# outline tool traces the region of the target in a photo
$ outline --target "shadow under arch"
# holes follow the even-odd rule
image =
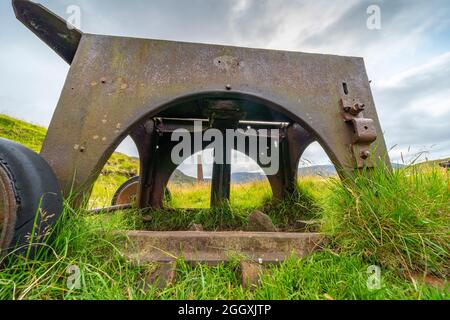
[[[172,162],[172,151],[179,142],[172,140],[172,135],[175,130],[183,129],[191,134],[191,148],[193,152],[183,155],[182,162],[197,152],[206,150],[211,142],[202,140],[200,145],[195,144],[195,135],[201,131],[202,135],[212,124],[213,120],[205,120],[205,115],[208,115],[208,101],[217,97],[219,93],[209,93],[188,96],[174,101],[159,109],[159,113],[153,118],[148,114],[135,124],[130,127],[130,134],[135,142],[139,152],[141,161],[141,187],[139,201],[140,207],[163,207],[164,191],[170,179],[179,165]],[[274,199],[282,199],[291,195],[297,191],[297,184],[298,164],[305,149],[317,139],[315,134],[308,131],[284,113],[280,112],[281,107],[274,107],[275,105],[259,98],[231,92],[221,96],[220,102],[225,98],[235,102],[242,110],[236,111],[241,113],[239,125],[248,128],[275,128],[280,131],[280,145],[277,150],[280,154],[279,170],[275,173],[269,173],[267,167],[260,160],[259,155],[249,154],[250,148],[246,146],[243,153],[254,160],[264,171],[271,186]],[[207,122],[207,127],[201,126],[199,130],[192,123],[194,119],[203,119],[202,123]],[[217,189],[216,176],[213,176],[213,190]],[[185,118],[175,119],[169,117],[182,114]],[[228,181],[218,183],[225,185],[229,189],[230,181],[228,177]],[[261,115],[255,114],[255,110],[261,111]],[[222,197],[229,197],[229,190],[227,195]],[[263,102],[267,105],[259,104]]]
[[[290,173],[282,172],[276,175],[268,177],[276,198],[282,198],[287,184],[288,192],[293,192],[298,167],[291,164],[299,162],[301,155],[308,146],[315,141],[319,142],[337,168],[343,168],[345,161],[331,145],[326,143],[324,139],[308,120],[303,118],[280,105],[263,97],[248,93],[233,91],[206,91],[175,98],[157,105],[148,105],[138,109],[147,111],[135,114],[116,126],[116,137],[108,144],[99,148],[93,148],[96,154],[91,154],[90,159],[84,162],[78,153],[74,166],[79,167],[84,166],[83,170],[73,170],[77,174],[72,181],[62,181],[65,185],[64,190],[75,190],[77,194],[83,194],[90,193],[93,182],[97,179],[102,169],[112,154],[127,136],[131,136],[137,147],[141,162],[141,172],[152,171],[148,166],[149,162],[163,164],[158,173],[142,177],[141,184],[147,191],[141,189],[141,199],[146,198],[145,205],[160,207],[162,197],[160,192],[151,191],[155,189],[162,190],[162,186],[166,186],[171,174],[177,169],[171,163],[169,158],[174,145],[172,141],[164,137],[156,142],[155,137],[161,138],[161,130],[156,128],[154,119],[169,117],[177,115],[183,119],[203,119],[209,114],[208,101],[227,100],[233,101],[241,108],[241,112],[245,115],[242,119],[248,121],[273,122],[289,124],[287,128],[291,133],[288,139],[290,143],[287,149],[297,149],[293,153],[288,151],[284,158],[289,158],[291,165],[285,171],[291,171]],[[158,157],[155,157],[154,150],[158,150]],[[45,156],[45,147],[42,152]]]
[[[282,105],[277,103],[273,100],[250,93],[234,91],[204,91],[183,96],[168,100],[158,105],[145,105],[138,109],[145,109],[152,110],[140,116],[130,120],[130,124],[124,129],[113,145],[113,150],[129,135],[133,138],[132,132],[139,126],[145,125],[148,119],[159,118],[203,119],[208,115],[207,104],[205,101],[214,100],[228,100],[235,101],[241,106],[245,116],[242,120],[268,122],[272,122],[289,123],[298,125],[306,131],[312,140],[310,143],[318,142],[325,151],[333,163],[341,163],[340,158],[331,146],[321,134],[308,119],[309,113],[302,117]],[[345,166],[343,163],[337,167],[344,168]],[[324,127],[321,123],[320,127]]]

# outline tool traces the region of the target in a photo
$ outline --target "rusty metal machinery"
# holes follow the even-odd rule
[[[445,169],[450,169],[450,161],[444,161],[446,162],[442,162],[438,165],[441,165],[439,166]]]
[[[222,130],[244,126],[251,122],[265,128],[275,126],[280,129],[280,145],[274,152],[279,152],[281,161],[279,173],[268,175],[275,198],[287,197],[295,192],[298,164],[306,148],[316,141],[320,143],[337,169],[341,177],[349,176],[357,169],[372,167],[380,160],[390,165],[363,58],[244,48],[226,46],[86,34],[68,27],[65,21],[41,6],[26,0],[12,0],[17,18],[62,57],[71,67],[40,155],[48,162],[58,178],[64,195],[75,192],[78,198],[89,195],[94,183],[106,162],[122,141],[128,136],[132,137],[138,148],[141,164],[141,174],[137,197],[140,208],[163,206],[164,191],[176,166],[170,157],[174,144],[171,140],[171,132],[183,127],[193,134],[193,119],[201,119],[207,128],[213,127]],[[215,165],[213,175],[212,206],[229,198],[231,169],[229,165]]]

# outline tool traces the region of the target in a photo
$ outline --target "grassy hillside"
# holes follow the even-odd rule
[[[46,129],[42,127],[35,125],[4,115],[0,114],[0,137],[17,142],[39,153],[46,134]],[[138,160],[119,153],[115,153],[106,165],[104,172],[105,175],[112,174],[117,174],[125,176],[134,176],[138,173],[139,162]]]
[[[91,207],[100,206],[106,206],[110,204],[115,191],[123,183],[129,178],[138,175],[139,169],[139,160],[120,153],[114,153],[105,166],[97,183],[94,187],[93,197],[91,203]],[[5,115],[0,114],[0,137],[17,142],[39,153],[46,134],[46,129],[42,127],[25,122]],[[170,181],[175,184],[195,183],[195,179],[187,176],[177,170]]]
[[[41,148],[46,133],[46,129],[41,127],[0,114],[0,137],[15,141],[24,145],[37,152],[39,152]]]
[[[109,214],[90,215],[84,210],[74,210],[66,205],[63,216],[57,229],[59,233],[51,250],[43,250],[40,260],[8,264],[0,273],[0,299],[284,299],[449,299],[450,223],[450,188],[448,171],[438,168],[435,163],[405,168],[391,172],[381,167],[369,174],[359,174],[352,182],[345,185],[335,178],[302,178],[299,182],[299,196],[284,202],[272,203],[270,188],[266,181],[233,186],[231,203],[219,209],[208,210],[209,184],[171,185],[173,200],[168,204],[168,209],[155,212],[142,212],[131,210]],[[282,231],[293,231],[297,220],[314,219],[320,222],[321,231],[329,237],[329,245],[320,252],[303,259],[292,258],[278,266],[271,267],[263,272],[260,286],[253,290],[243,288],[238,275],[238,261],[213,267],[202,265],[193,267],[180,260],[177,264],[177,282],[162,290],[144,283],[144,279],[154,266],[138,266],[124,259],[117,247],[117,236],[114,230],[186,230],[194,223],[203,225],[206,230],[242,230],[246,228],[248,215],[256,208],[267,213]],[[92,201],[96,204],[108,203],[117,185],[126,180],[137,166],[133,159],[115,154],[96,185]],[[35,130],[40,130],[42,139],[45,130],[0,115],[0,135],[40,149]],[[372,265],[378,265],[382,271],[382,287],[371,291],[367,286],[367,268]],[[81,289],[67,290],[67,267],[76,265],[83,275]],[[181,207],[199,208],[195,210],[185,210]]]

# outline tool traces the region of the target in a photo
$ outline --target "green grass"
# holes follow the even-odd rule
[[[203,265],[193,267],[179,261],[177,265],[177,283],[165,289],[147,288],[141,280],[153,266],[144,266],[138,267],[124,260],[115,244],[117,240],[112,231],[118,229],[132,229],[142,227],[137,213],[120,213],[113,215],[88,216],[66,209],[65,216],[62,222],[64,226],[53,247],[53,251],[49,251],[37,261],[23,261],[12,263],[0,273],[0,299],[121,299],[190,299],[194,300],[209,299],[355,299],[447,299],[446,291],[407,281],[391,270],[383,270],[381,290],[370,291],[367,287],[367,268],[369,264],[357,256],[338,255],[328,250],[300,260],[293,257],[279,266],[269,268],[264,271],[260,286],[254,290],[243,289],[240,282],[237,261],[229,264],[210,267]],[[81,290],[67,290],[68,268],[75,265],[79,267],[81,274]]]
[[[206,209],[210,194],[207,185],[190,185],[186,187],[176,184],[170,186],[173,196],[169,209],[151,213],[152,219],[141,219],[149,214],[131,210],[110,214],[90,215],[84,210],[73,211],[66,203],[62,219],[56,227],[57,235],[51,249],[44,247],[36,260],[9,261],[0,272],[0,299],[111,299],[115,300],[138,299],[335,299],[449,299],[449,286],[439,289],[412,279],[412,275],[425,273],[448,280],[450,253],[450,227],[449,177],[447,172],[432,165],[405,168],[392,173],[382,169],[357,177],[350,185],[331,179],[308,178],[300,180],[298,196],[285,202],[270,203],[271,192],[267,182],[233,186],[233,196],[230,204],[215,210]],[[124,259],[119,250],[120,239],[113,231],[139,229],[162,230],[185,230],[193,223],[201,223],[208,230],[245,229],[248,215],[256,208],[268,213],[280,229],[288,229],[298,219],[317,219],[322,221],[322,228],[331,241],[323,251],[302,259],[292,258],[279,265],[266,269],[263,273],[260,286],[254,290],[244,289],[240,282],[238,260],[214,267],[202,265],[192,267],[180,260],[177,264],[177,282],[164,290],[143,284],[143,279],[154,266],[137,266]],[[136,160],[121,155],[114,155],[96,185],[90,203],[92,207],[109,205],[114,192],[137,168]],[[0,115],[0,136],[12,139],[39,150],[45,130]],[[367,268],[372,265],[380,266],[382,271],[382,287],[378,290],[369,290],[367,286]],[[77,266],[81,272],[81,289],[67,289],[69,266]],[[185,211],[180,207],[197,208]]]
[[[26,122],[22,121],[0,114],[0,137],[14,141],[25,145],[36,152],[40,151],[46,132],[45,128],[30,124]]]
[[[202,265],[193,267],[179,261],[177,265],[177,283],[165,289],[147,288],[141,280],[153,266],[139,267],[124,261],[116,245],[117,240],[112,231],[119,229],[128,229],[141,228],[137,213],[119,213],[115,215],[95,216],[88,217],[83,214],[67,210],[62,222],[64,226],[53,247],[53,251],[49,251],[37,261],[23,261],[12,263],[0,273],[0,299],[140,299],[190,299],[194,300],[211,299],[351,299],[447,299],[446,291],[407,281],[390,270],[383,270],[381,290],[370,291],[367,287],[367,262],[357,256],[340,256],[328,250],[300,260],[293,257],[282,264],[264,271],[260,286],[254,290],[244,289],[240,284],[237,261],[213,267]],[[81,272],[81,290],[67,290],[67,269],[74,265],[79,267]]]
[[[447,278],[449,256],[448,245],[448,178],[444,171],[420,172],[415,176],[406,170],[386,177],[372,175],[370,186],[385,189],[401,182],[405,192],[398,192],[396,197],[378,192],[376,210],[360,204],[376,190],[367,191],[353,200],[347,193],[356,192],[358,183],[362,184],[359,188],[368,188],[367,184],[359,181],[350,189],[335,181],[318,181],[327,192],[310,197],[315,205],[309,214],[320,215],[324,222],[324,231],[330,235],[331,245],[324,251],[303,259],[292,258],[279,265],[264,270],[260,287],[253,290],[244,289],[239,280],[238,261],[213,267],[202,265],[193,267],[179,261],[177,265],[177,283],[163,290],[146,286],[142,280],[153,266],[136,266],[124,260],[118,247],[119,241],[113,231],[149,228],[142,220],[142,214],[136,211],[130,211],[92,216],[80,211],[72,211],[67,205],[62,223],[61,232],[51,250],[45,250],[39,260],[10,263],[0,274],[0,299],[194,299],[356,299],[448,299],[448,289],[441,289],[413,281],[405,270],[420,271],[427,265],[429,272]],[[204,223],[207,228],[222,227],[237,227],[245,225],[247,210],[226,207],[217,211],[201,210],[187,211],[171,209],[153,213],[150,229],[165,230],[170,225],[182,230],[192,223]],[[372,291],[367,288],[367,268],[374,264],[382,267],[382,289]],[[67,268],[74,265],[80,267],[82,278],[81,290],[67,290]],[[370,234],[378,234],[377,230],[383,230],[388,235],[396,235],[395,243],[374,241]],[[415,241],[407,241],[408,237],[422,238],[431,247],[424,247]],[[427,215],[428,229],[423,229],[415,223]],[[373,210],[379,211],[379,216],[370,218]],[[304,199],[298,198],[298,206],[304,206]],[[403,266],[403,261],[410,255],[409,264]],[[314,188],[304,193],[314,194]],[[418,188],[416,179],[422,179]],[[266,206],[264,201],[258,205]]]
[[[449,176],[444,171],[435,167],[423,168],[415,166],[392,172],[382,169],[375,170],[369,174],[360,174],[350,185],[344,185],[338,181],[334,182],[331,188],[322,198],[324,230],[333,236],[336,248],[341,252],[356,253],[367,261],[380,264],[407,275],[417,272],[426,272],[442,277],[447,277],[449,273],[450,231],[450,207]]]

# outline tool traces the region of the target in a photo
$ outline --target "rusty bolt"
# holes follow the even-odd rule
[[[361,159],[366,160],[369,158],[371,153],[368,151],[362,151],[360,155]]]
[[[351,107],[350,113],[356,116],[358,115],[365,110],[365,105],[360,103],[355,103],[353,107],[352,109]]]

